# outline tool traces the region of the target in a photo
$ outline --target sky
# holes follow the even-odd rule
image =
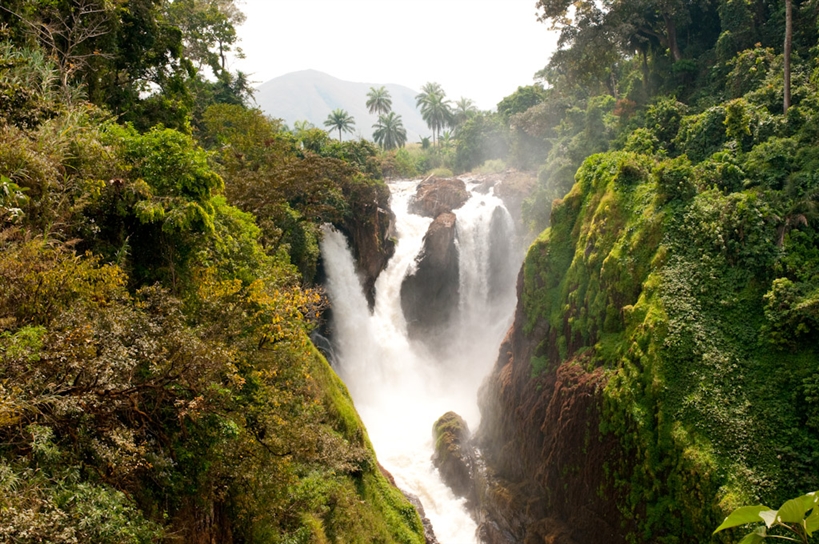
[[[236,0],[248,20],[237,29],[246,58],[233,60],[232,68],[251,74],[251,80],[257,85],[290,72],[312,69],[327,73],[342,80],[379,84],[395,83],[419,90],[425,82],[440,82],[449,99],[470,98],[482,109],[494,109],[498,102],[521,86],[533,84],[535,73],[545,66],[555,46],[557,35],[536,19],[535,0]]]

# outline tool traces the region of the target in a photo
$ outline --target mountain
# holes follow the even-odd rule
[[[268,81],[259,87],[255,96],[256,102],[265,113],[273,117],[284,119],[291,128],[296,120],[307,120],[319,128],[324,128],[323,123],[333,109],[342,108],[355,118],[355,133],[343,135],[345,139],[359,136],[372,140],[372,126],[377,120],[377,116],[369,113],[366,107],[367,93],[371,87],[385,86],[391,95],[393,111],[401,115],[408,138],[408,142],[418,142],[421,136],[430,136],[431,134],[415,105],[415,96],[419,93],[405,86],[393,84],[360,83],[345,81],[315,70],[305,70],[287,74]]]

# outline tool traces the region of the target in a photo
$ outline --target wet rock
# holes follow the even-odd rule
[[[477,460],[475,452],[470,442],[470,433],[466,421],[454,412],[448,412],[437,420],[433,426],[433,436],[435,448],[432,460],[434,465],[439,471],[443,480],[452,490],[455,495],[466,498],[470,509],[474,510],[478,503],[478,499],[475,483],[475,477],[477,470]]]
[[[404,495],[415,508],[421,519],[424,529],[425,544],[439,544],[439,543],[435,535],[431,521],[425,516],[425,512],[422,504],[419,498],[413,494],[405,491],[401,491]]]
[[[394,238],[395,234],[395,215],[389,207],[389,190],[385,195],[379,194],[376,200],[366,207],[365,213],[351,214],[338,228],[348,237],[356,265],[356,269],[360,277],[363,289],[371,309],[374,305],[375,297],[375,283],[379,275],[386,267],[395,250]]]
[[[416,259],[416,270],[404,279],[401,288],[401,306],[407,325],[410,338],[424,342],[430,348],[437,349],[443,346],[446,340],[443,333],[457,311],[459,295],[459,269],[458,250],[455,243],[456,235],[456,216],[451,213],[441,213],[431,224],[424,238],[422,251]]]
[[[423,181],[418,185],[415,196],[409,202],[409,212],[426,217],[435,218],[442,213],[450,212],[461,207],[467,201],[469,197],[465,184],[462,180],[455,178],[437,178],[433,177]]]
[[[525,316],[519,303],[514,323],[500,348],[498,361],[478,393],[482,419],[473,441],[479,449],[484,466],[484,482],[479,491],[481,502],[479,533],[484,542],[495,544],[514,542],[545,542],[563,544],[607,542],[613,544],[625,544],[625,534],[634,527],[625,527],[612,491],[601,497],[600,489],[611,489],[604,466],[623,461],[616,458],[616,440],[612,435],[598,435],[603,401],[602,392],[607,380],[605,371],[597,367],[587,371],[588,363],[581,355],[563,362],[558,353],[541,355],[538,350],[543,338],[548,336],[548,324],[540,321],[527,333]],[[533,373],[531,361],[535,354],[548,360],[548,366],[539,373]],[[522,279],[519,275],[518,290],[519,297]]]

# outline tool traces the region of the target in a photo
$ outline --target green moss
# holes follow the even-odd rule
[[[592,364],[607,366],[609,379],[604,392],[604,416],[599,433],[618,437],[620,462],[610,462],[607,489],[617,500],[623,519],[634,521],[637,531],[628,538],[633,542],[705,542],[727,509],[761,500],[775,504],[817,485],[819,434],[809,424],[818,398],[815,312],[817,235],[810,225],[793,233],[779,249],[777,237],[783,219],[774,211],[782,195],[745,188],[731,177],[736,172],[753,172],[781,141],[775,140],[743,156],[723,152],[693,168],[686,157],[669,160],[622,152],[590,156],[577,173],[573,189],[552,208],[551,226],[531,244],[524,266],[523,303],[526,333],[541,341],[531,360],[532,375],[590,350]],[[683,122],[678,146],[692,148],[707,133],[725,134],[724,110],[714,110]],[[753,176],[768,188],[781,188],[783,183],[769,171]],[[779,170],[792,176],[798,164],[793,161]],[[745,137],[731,127],[733,138]]]
[[[333,474],[329,481],[326,474],[320,475],[324,481],[315,504],[316,512],[306,514],[306,523],[314,537],[312,542],[387,543],[393,542],[411,544],[424,542],[423,527],[418,513],[398,489],[388,482],[379,470],[372,446],[346,387],[319,352],[313,347],[311,373],[322,392],[324,404],[330,417],[329,424],[347,440],[365,446],[369,454],[369,460],[359,474]]]
[[[641,280],[649,266],[661,236],[661,216],[655,213],[649,177],[651,159],[632,153],[621,152],[591,156],[577,173],[577,182],[571,192],[553,208],[552,227],[539,237],[531,247],[524,266],[524,289],[522,299],[527,316],[526,330],[530,333],[545,316],[554,338],[549,358],[552,363],[558,363],[575,354],[581,347],[594,345],[601,333],[616,333],[624,329],[622,307],[635,301],[640,289]]]

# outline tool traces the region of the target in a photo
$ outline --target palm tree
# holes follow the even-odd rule
[[[355,122],[353,117],[349,115],[349,113],[342,109],[339,108],[332,111],[332,112],[324,122],[324,126],[328,127],[332,130],[337,128],[339,132],[339,139],[341,142],[342,136],[342,132],[352,133]]]
[[[371,87],[367,95],[368,99],[366,103],[369,113],[388,114],[391,110],[392,100],[389,92],[383,85],[377,89],[373,87]]]
[[[375,142],[382,146],[383,149],[388,150],[404,146],[407,140],[407,135],[402,123],[401,116],[397,115],[393,112],[390,112],[386,115],[380,115],[377,123],[372,126],[375,128],[373,135]]]
[[[454,123],[454,128],[457,128],[461,126],[478,112],[473,100],[463,97],[462,97],[457,101],[455,103],[455,109],[453,113]]]
[[[427,96],[433,94],[445,94],[442,87],[439,83],[435,82],[428,82],[422,86],[421,93],[415,97],[418,106],[420,106],[423,99]]]
[[[309,130],[316,128],[314,125],[307,120],[298,120],[294,122],[294,126],[292,132],[297,138],[301,138],[302,135]]]
[[[416,104],[420,109],[422,117],[426,123],[433,132],[433,144],[436,140],[436,136],[444,127],[452,125],[453,119],[453,114],[450,106],[442,87],[437,83],[431,82],[426,84],[422,88],[422,92],[416,96]]]
[[[439,140],[439,144],[442,149],[449,149],[454,143],[451,131],[444,131],[440,136]]]

